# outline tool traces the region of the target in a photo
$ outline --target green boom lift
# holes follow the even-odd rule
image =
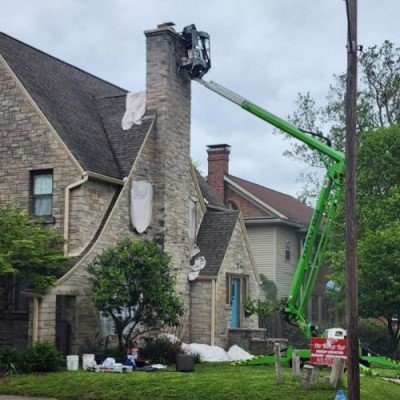
[[[211,66],[209,48],[209,35],[204,32],[198,32],[194,24],[184,28],[182,35],[188,55],[182,59],[181,68],[187,70],[191,78],[200,84],[249,112],[309,146],[313,150],[317,150],[326,169],[325,177],[306,236],[286,304],[282,308],[282,313],[286,321],[298,327],[307,339],[317,336],[324,336],[324,332],[319,332],[317,327],[312,325],[306,315],[308,302],[313,292],[317,277],[321,267],[333,219],[336,213],[338,201],[344,189],[345,157],[343,153],[331,148],[329,141],[325,142],[296,127],[217,83],[201,79]],[[368,366],[372,363],[399,368],[399,364],[392,360],[382,356],[374,355],[360,349],[360,360],[364,365]],[[263,356],[247,361],[247,364],[252,365],[273,362],[273,356]],[[310,359],[310,350],[298,350],[302,360]],[[284,357],[290,363],[293,348],[289,347],[285,353]],[[344,331],[338,329],[339,334]]]

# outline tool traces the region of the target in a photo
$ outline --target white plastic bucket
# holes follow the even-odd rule
[[[93,354],[83,354],[82,357],[82,367],[85,371],[87,367],[87,366],[93,364],[93,361],[95,361],[95,355]]]
[[[67,355],[67,370],[71,371],[75,371],[79,369],[79,355]]]

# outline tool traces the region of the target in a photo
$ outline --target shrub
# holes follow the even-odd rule
[[[370,318],[361,318],[359,322],[359,334],[361,345],[367,349],[379,354],[384,355],[391,355],[391,349],[390,338],[387,331],[387,326],[383,323],[378,320]]]
[[[21,364],[22,356],[21,350],[14,347],[2,346],[4,347],[0,347],[0,375],[4,374],[5,375],[11,375],[17,373],[20,368]]]
[[[21,368],[23,372],[52,372],[58,370],[60,365],[63,360],[61,355],[54,345],[54,344],[43,342],[39,342],[31,346],[27,347],[23,354]]]
[[[151,360],[153,363],[170,364],[174,364],[176,360],[176,356],[183,353],[180,342],[173,343],[167,339],[163,338],[157,338],[147,343],[145,347],[141,348],[139,351],[139,355],[141,359]]]

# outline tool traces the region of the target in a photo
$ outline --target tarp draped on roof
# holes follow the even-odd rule
[[[94,76],[82,70],[21,42],[0,32],[0,53],[25,88],[81,166],[85,170],[117,178],[123,178],[129,171],[151,122],[149,119],[141,125],[135,125],[127,131],[122,130],[121,121],[125,111],[125,104],[127,91]]]

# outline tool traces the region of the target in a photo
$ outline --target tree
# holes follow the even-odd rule
[[[396,48],[390,41],[385,41],[380,47],[376,46],[370,47],[361,54],[359,59],[360,65],[360,82],[357,100],[357,130],[360,137],[364,132],[374,129],[400,123],[400,48]],[[310,93],[299,94],[296,101],[297,111],[288,117],[292,123],[302,129],[314,132],[323,132],[331,141],[334,148],[342,151],[344,147],[344,134],[345,130],[344,117],[344,102],[346,75],[334,75],[334,82],[330,85],[326,104],[322,106],[317,105]],[[305,184],[303,191],[298,196],[311,204],[319,190],[320,178],[319,169],[324,168],[317,152],[311,150],[304,144],[292,140],[291,149],[284,152],[286,156],[303,161],[310,167],[300,175],[299,180]]]
[[[155,243],[143,241],[135,241],[129,238],[125,238],[114,247],[107,249],[90,264],[88,270],[92,275],[92,286],[94,306],[105,315],[112,318],[117,336],[119,353],[123,354],[137,336],[150,331],[178,325],[183,314],[183,306],[182,301],[175,292],[175,279],[171,272],[170,263],[170,257],[158,247]]]
[[[398,211],[400,206],[400,125],[395,125],[390,127],[364,133],[360,138],[357,154],[358,163],[357,172],[358,232],[359,256],[359,289],[360,315],[364,317],[385,317],[392,346],[391,352],[395,354],[398,348],[400,340],[400,281],[399,277],[400,263],[398,244],[400,239],[400,219]],[[335,283],[333,294],[337,300],[343,297],[344,278],[343,203],[341,207],[334,225],[327,255],[327,261],[330,266],[331,276]]]
[[[56,276],[67,259],[63,256],[62,247],[63,239],[55,233],[53,229],[46,228],[37,221],[33,221],[18,208],[2,206],[0,212],[0,315],[7,315],[11,309],[12,303],[9,295],[18,284],[23,284],[40,293],[44,294],[56,280]]]
[[[264,294],[265,299],[263,300],[259,299],[255,300],[247,299],[244,305],[245,311],[249,313],[258,315],[260,322],[261,326],[265,329],[267,328],[267,320],[270,315],[279,310],[279,303],[277,298],[277,294],[278,290],[275,282],[266,277],[264,274],[260,274],[261,283],[260,287]]]

